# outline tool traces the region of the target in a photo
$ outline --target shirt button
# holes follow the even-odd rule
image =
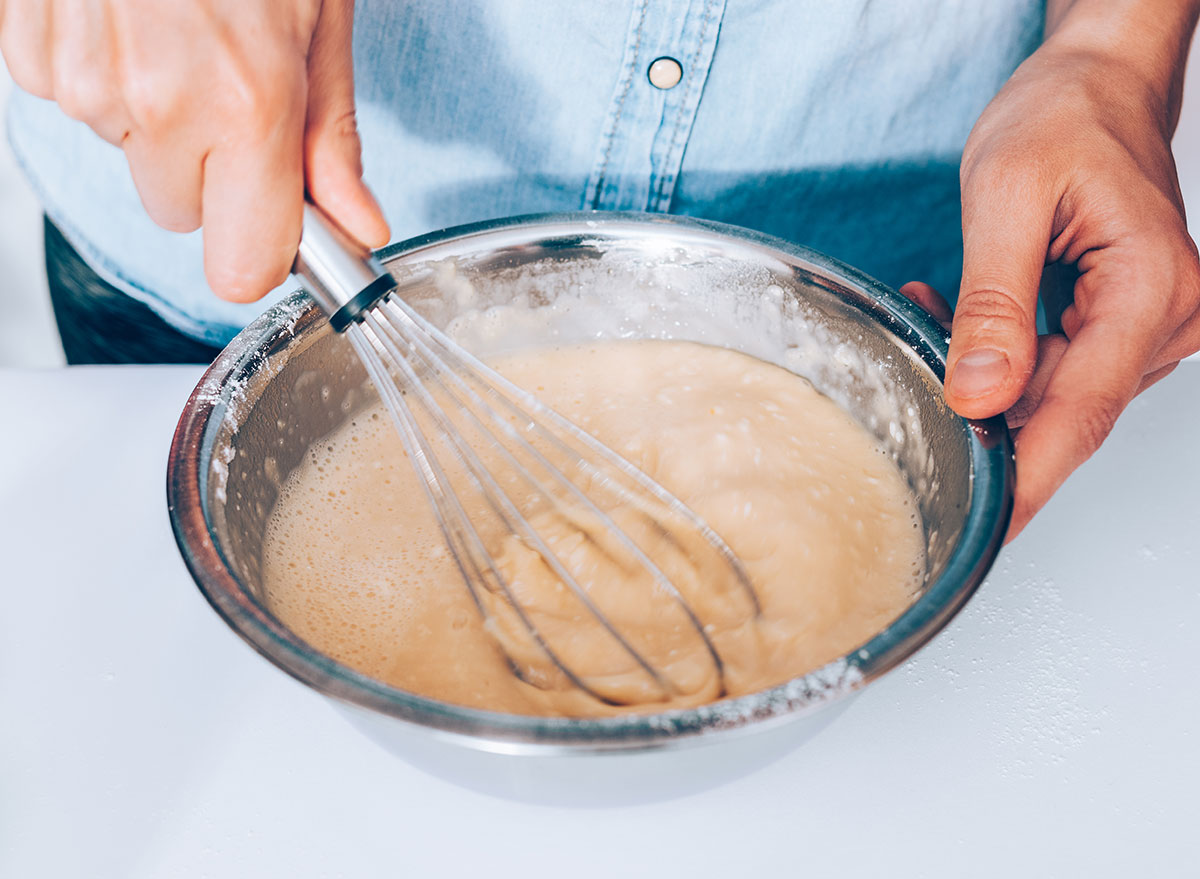
[[[670,57],[664,56],[658,58],[651,63],[648,70],[648,77],[651,84],[657,88],[663,90],[671,89],[679,83],[682,77],[682,68],[678,61]]]

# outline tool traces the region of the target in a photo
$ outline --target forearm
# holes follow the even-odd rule
[[[1124,81],[1110,83],[1115,88],[1132,87],[1144,90],[1145,98],[1158,105],[1159,115],[1168,133],[1173,132],[1177,123],[1182,97],[1183,74],[1191,39],[1200,17],[1200,0],[1048,0],[1045,49],[1067,55],[1080,53],[1104,57],[1117,69],[1128,74]]]

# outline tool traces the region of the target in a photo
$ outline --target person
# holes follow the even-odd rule
[[[548,4],[530,0],[290,0],[122,0],[82,5],[63,0],[2,0],[0,50],[20,88],[9,115],[11,140],[46,207],[48,265],[60,327],[85,358],[135,339],[167,338],[206,359],[284,286],[297,244],[305,192],[353,236],[371,247],[446,225],[508,214],[585,208],[675,211],[749,226],[824,250],[894,285],[917,277],[901,289],[952,327],[945,397],[966,418],[1007,413],[1018,434],[1014,536],[1103,440],[1128,402],[1200,347],[1200,267],[1186,224],[1170,146],[1180,109],[1184,62],[1200,10],[1199,0],[845,0],[598,0],[585,4]],[[1038,290],[1048,263],[1076,272],[1059,332],[1037,337]],[[954,312],[938,292],[959,290]]]

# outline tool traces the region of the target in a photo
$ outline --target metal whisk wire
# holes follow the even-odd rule
[[[462,439],[384,328],[387,324],[368,312],[362,324],[347,331],[364,362],[376,360],[373,371],[403,375],[406,387],[457,451],[473,484],[512,533],[517,534],[541,556],[557,576],[594,615],[627,654],[669,694],[676,690],[612,625],[495,480],[473,450]],[[477,605],[486,618],[491,615],[478,593],[479,583],[493,582],[517,614],[527,632],[561,672],[582,689],[602,701],[610,701],[592,689],[546,641],[519,603],[461,504],[409,404],[394,384],[384,403],[404,437],[408,437],[409,453],[418,463],[422,481],[438,514],[437,519]],[[386,361],[370,347],[366,326],[387,357]],[[547,490],[532,480],[539,491]],[[410,355],[415,347],[409,339]]]
[[[577,456],[578,465],[599,474],[599,470],[575,450],[570,448],[555,432],[538,423],[539,418],[584,446],[587,450],[612,466],[631,482],[668,508],[670,514],[684,519],[715,549],[730,568],[753,606],[755,616],[761,611],[756,593],[741,561],[715,530],[689,507],[658,483],[613,450],[542,402],[534,395],[510,382],[499,373],[458,345],[401,299],[390,295],[381,302],[381,306],[414,327],[419,338],[428,338],[452,365],[444,374],[471,393],[472,402],[487,409],[497,425],[515,440],[524,442],[513,427],[466,386],[463,376],[474,375],[480,386],[494,402],[519,417],[562,452]],[[590,498],[576,489],[575,497],[599,514]],[[524,446],[548,467],[552,466],[526,442]],[[668,581],[669,592],[679,593]]]
[[[717,533],[679,499],[618,454],[465,351],[398,296],[390,295],[395,283],[379,263],[348,241],[324,216],[309,205],[296,270],[308,291],[329,316],[334,329],[345,333],[379,393],[424,488],[453,559],[488,629],[499,630],[482,590],[501,596],[531,642],[569,682],[603,703],[623,704],[595,688],[549,641],[518,598],[464,504],[436,450],[438,440],[450,449],[453,464],[504,530],[534,552],[616,644],[668,698],[681,690],[634,645],[601,609],[467,441],[458,423],[472,430],[502,462],[505,474],[526,486],[527,496],[543,501],[601,546],[582,521],[585,517],[650,577],[655,587],[674,601],[703,645],[717,675],[720,696],[725,694],[725,664],[694,607],[640,545],[584,490],[515,427],[515,419],[531,438],[559,455],[580,480],[589,480],[621,505],[650,517],[664,539],[672,536],[663,522],[669,517],[682,522],[707,545],[745,596],[756,618],[760,610],[757,595],[740,560]],[[528,680],[525,669],[506,651],[513,672]],[[537,467],[540,477],[522,459]]]
[[[444,398],[481,431],[512,473],[519,475],[537,495],[546,498],[564,515],[563,495],[589,513],[652,578],[657,586],[677,603],[704,644],[724,688],[724,664],[705,628],[688,602],[655,562],[590,497],[521,435],[496,408],[487,404],[464,377],[482,369],[503,380],[486,366],[455,351],[452,342],[403,302],[390,298],[364,314],[361,333],[373,333],[388,371],[398,375],[440,432],[448,438],[470,474],[473,484],[508,528],[535,551],[621,647],[668,696],[679,690],[632,645],[604,614],[495,479],[452,424],[425,384],[436,385]],[[492,398],[501,401],[540,437],[550,439],[571,456],[578,470],[603,479],[605,475],[538,422],[529,411],[496,391]],[[523,612],[520,620],[563,673],[599,697],[567,663],[549,647]],[[449,514],[456,518],[442,528],[471,535],[471,544],[482,549],[482,542],[460,505],[450,505]],[[406,433],[420,430],[403,394],[390,396],[399,409],[392,416],[401,420]],[[555,484],[547,485],[505,447],[505,438],[540,466]],[[504,576],[489,565],[489,571],[510,603],[516,604]],[[727,554],[753,602],[754,596],[735,557],[722,542],[719,549]],[[410,360],[426,368],[423,380]],[[416,440],[421,449],[429,449],[427,437]],[[543,418],[552,411],[538,403]],[[483,384],[485,391],[495,391],[495,385]],[[425,476],[438,480],[431,470]],[[622,460],[623,469],[634,470]],[[626,501],[637,502],[625,492]]]
[[[398,388],[392,383],[385,365],[372,348],[371,341],[359,325],[347,327],[347,337],[356,350],[373,383],[380,391],[381,397],[399,432],[408,454],[419,473],[452,556],[477,607],[485,618],[490,614],[479,593],[480,584],[486,584],[489,577],[512,607],[529,635],[552,662],[575,684],[595,698],[603,698],[580,679],[546,642],[516,599],[476,530],[472,527],[459,499],[449,487],[449,480]]]

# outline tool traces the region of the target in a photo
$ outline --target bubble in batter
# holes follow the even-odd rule
[[[735,351],[685,342],[637,340],[530,351],[493,362],[493,366],[637,465],[707,520],[743,560],[762,606],[756,617],[742,596],[706,587],[687,552],[665,554],[669,579],[684,585],[724,663],[725,694],[742,695],[785,682],[855,649],[893,620],[911,603],[924,577],[923,539],[913,498],[898,469],[849,415],[792,373]],[[713,660],[649,584],[613,577],[570,519],[543,518],[538,523],[604,603],[606,617],[631,635],[678,687],[669,700],[576,610],[569,610],[540,557],[518,540],[499,548],[499,565],[550,640],[622,706],[609,705],[563,683],[537,650],[508,641],[502,651],[463,584],[390,420],[381,409],[364,413],[309,451],[307,458],[288,478],[268,524],[263,559],[268,604],[282,621],[321,652],[385,683],[444,701],[511,713],[580,716],[653,711],[699,704],[720,696]],[[644,540],[635,510],[622,518],[621,525]],[[525,681],[512,673],[511,659],[521,664]]]

